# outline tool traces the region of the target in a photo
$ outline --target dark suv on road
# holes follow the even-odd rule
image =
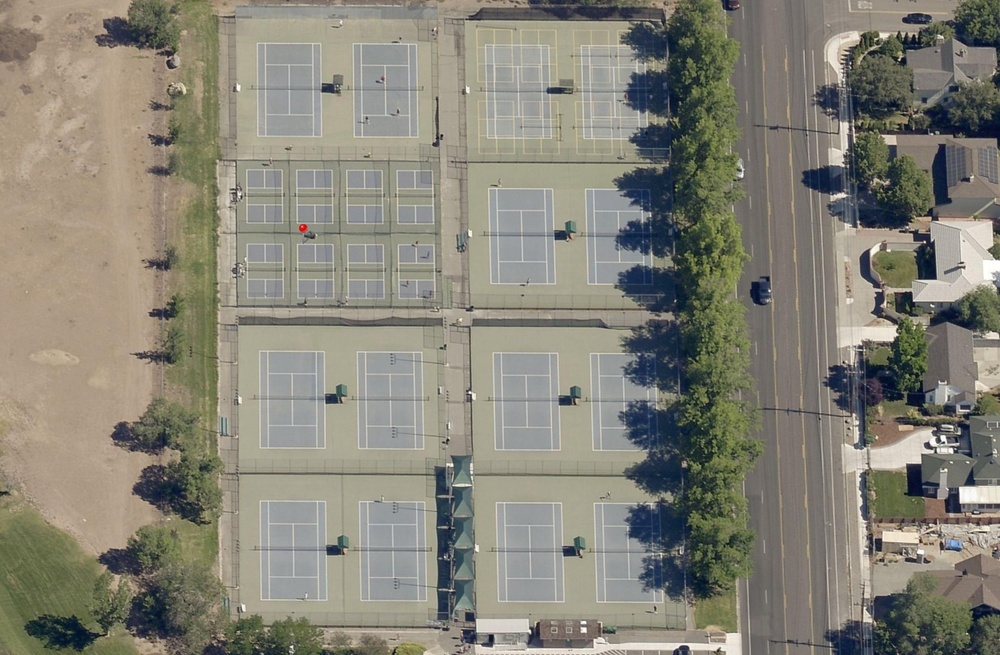
[[[909,24],[917,24],[924,25],[932,23],[933,19],[931,15],[924,13],[910,13],[903,17],[902,22]]]

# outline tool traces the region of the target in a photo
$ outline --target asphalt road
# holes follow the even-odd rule
[[[843,474],[842,445],[854,441],[836,396],[827,385],[829,373],[849,355],[837,345],[838,279],[844,275],[835,247],[846,226],[827,210],[830,190],[839,186],[829,173],[829,148],[839,146],[837,118],[826,115],[814,99],[817,90],[837,80],[823,58],[827,39],[852,30],[904,31],[903,14],[922,10],[944,20],[953,8],[942,0],[919,0],[903,4],[886,0],[745,0],[743,9],[733,13],[730,34],[741,42],[741,55],[733,78],[743,139],[737,146],[746,163],[745,198],[735,207],[750,258],[738,293],[747,306],[761,419],[760,436],[767,449],[745,484],[753,528],[758,533],[753,574],[740,588],[740,617],[746,654],[829,654],[843,645],[847,623],[860,619],[861,587],[856,508],[849,507],[847,488],[854,481]],[[751,283],[762,275],[771,275],[774,301],[769,307],[755,307],[750,297]]]
[[[751,527],[758,532],[754,574],[741,588],[741,615],[746,653],[829,653],[835,634],[852,616],[849,525],[841,453],[846,433],[845,415],[826,383],[831,367],[840,364],[844,356],[837,348],[837,276],[842,276],[835,257],[835,233],[844,226],[826,210],[829,197],[811,187],[828,186],[827,154],[837,126],[812,99],[818,88],[831,82],[823,57],[826,34],[822,3],[793,0],[750,0],[733,16],[731,35],[741,41],[742,51],[734,77],[743,139],[738,148],[747,165],[744,200],[736,206],[750,260],[739,293],[747,305],[761,418],[761,433],[767,449],[745,485],[751,512]],[[754,306],[749,296],[750,283],[762,275],[771,275],[774,300],[767,308]]]

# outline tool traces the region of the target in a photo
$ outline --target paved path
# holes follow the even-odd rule
[[[933,450],[925,446],[932,436],[933,428],[916,428],[912,434],[893,444],[882,447],[873,446],[870,450],[870,467],[875,470],[893,470],[904,469],[907,464],[920,463],[922,454],[932,454]]]

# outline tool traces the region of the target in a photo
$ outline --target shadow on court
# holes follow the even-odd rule
[[[43,614],[25,624],[24,629],[28,635],[43,642],[46,649],[71,649],[77,651],[82,651],[88,647],[101,635],[88,629],[77,616],[59,616],[51,614]]]
[[[629,536],[642,544],[651,553],[643,558],[641,571],[639,577],[646,589],[662,589],[669,598],[676,601],[684,599],[685,585],[682,551],[684,520],[673,506],[662,503],[652,505],[644,504],[630,507],[627,520]]]
[[[614,183],[619,192],[648,214],[648,218],[645,222],[631,221],[620,232],[616,240],[619,248],[632,251],[637,250],[658,257],[666,257],[672,255],[674,230],[671,220],[672,205],[671,190],[671,177],[667,169],[656,167],[641,167],[628,172],[615,179]]]
[[[674,308],[676,298],[673,292],[675,286],[672,272],[658,267],[652,267],[641,265],[637,265],[627,270],[620,272],[615,287],[637,304],[654,313],[668,312]]]

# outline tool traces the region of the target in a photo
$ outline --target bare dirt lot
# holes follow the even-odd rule
[[[104,18],[126,15],[128,0],[0,0],[0,138],[5,156],[0,161],[1,237],[0,331],[4,336],[0,357],[0,468],[52,523],[75,534],[86,550],[96,553],[121,545],[138,526],[156,520],[157,511],[131,494],[131,487],[150,458],[116,448],[109,437],[117,421],[136,419],[153,394],[156,368],[131,355],[155,345],[158,326],[148,314],[155,304],[155,272],[144,267],[143,259],[155,255],[152,176],[146,171],[154,162],[155,151],[148,136],[161,119],[149,104],[164,91],[154,87],[154,73],[163,62],[154,54],[127,47],[107,48],[96,44]]]

